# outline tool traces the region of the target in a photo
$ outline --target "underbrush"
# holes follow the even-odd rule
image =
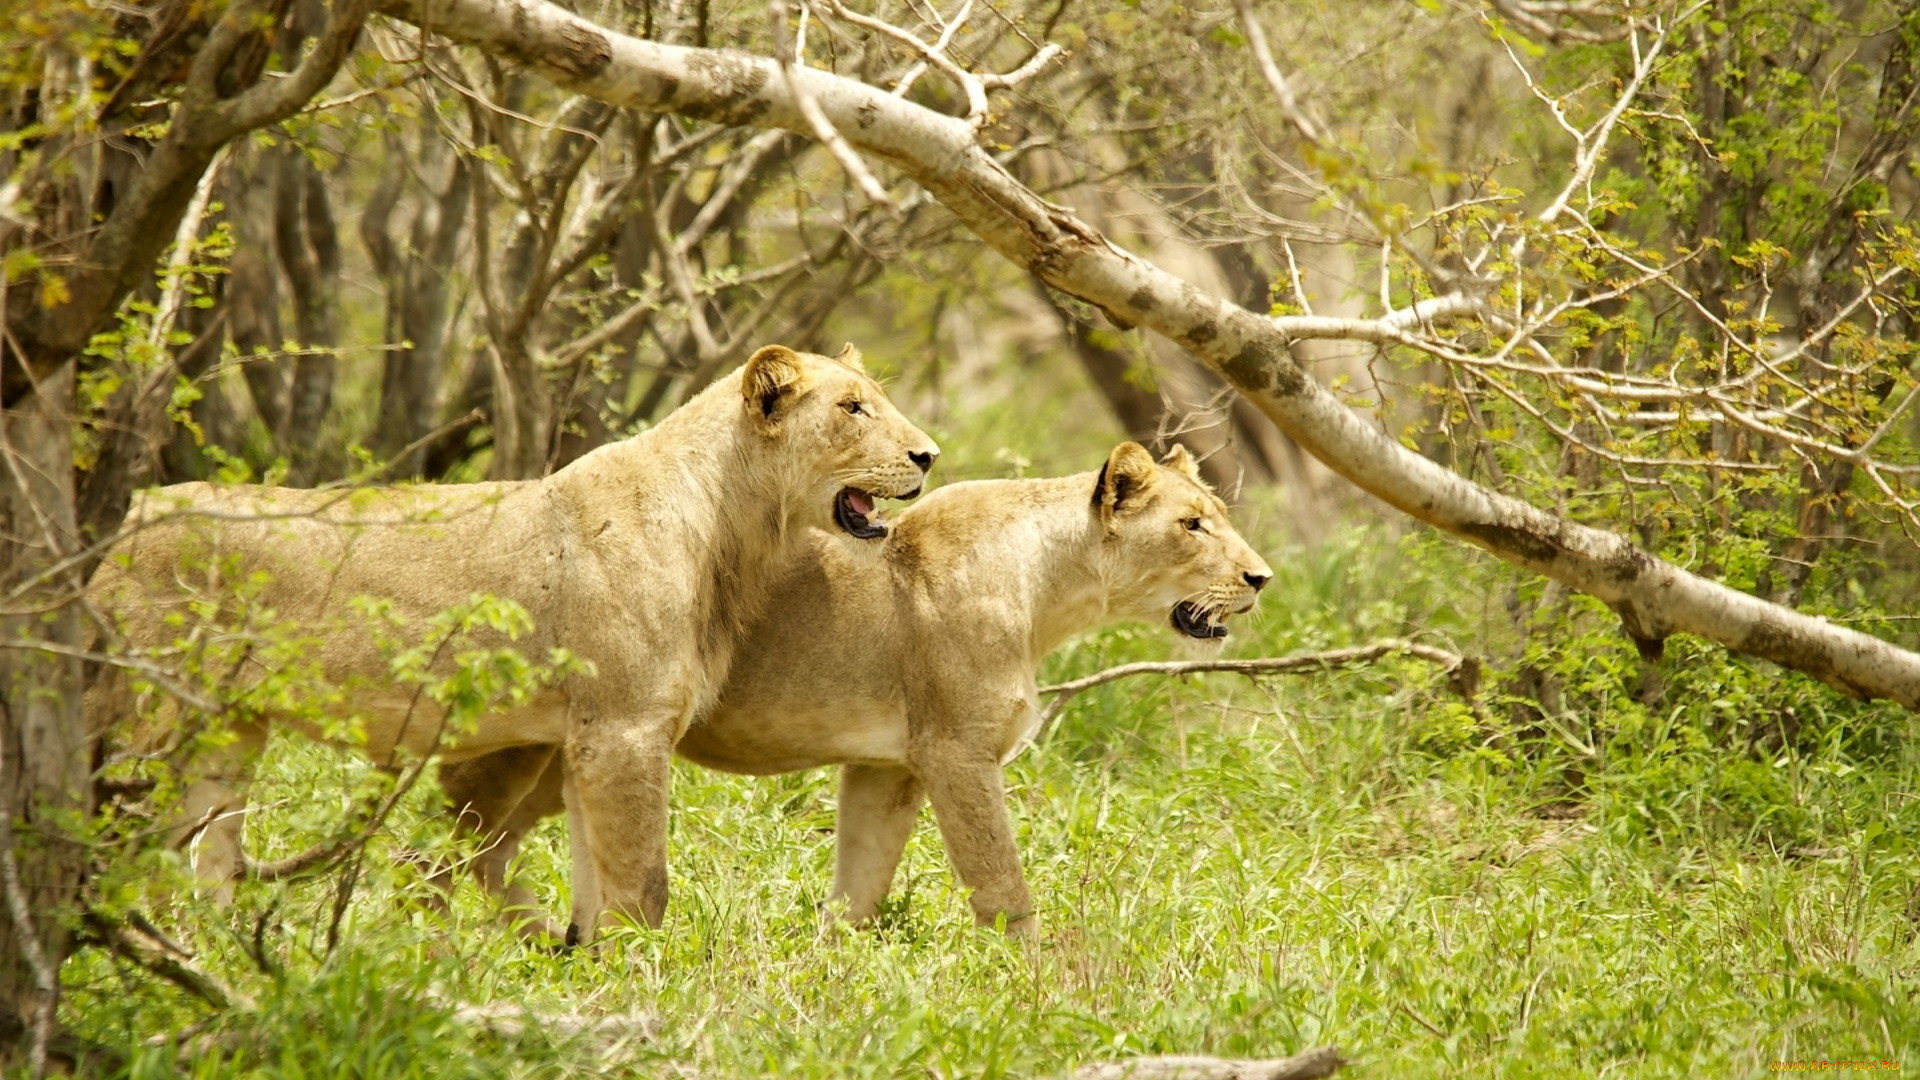
[[[1057,1076],[1086,1061],[1160,1052],[1275,1057],[1327,1042],[1343,1048],[1353,1077],[1766,1074],[1772,1061],[1892,1060],[1919,1069],[1920,742],[1906,713],[1848,701],[1807,680],[1679,638],[1649,672],[1598,605],[1557,596],[1445,541],[1360,530],[1314,549],[1269,555],[1278,576],[1228,649],[1263,656],[1411,635],[1492,660],[1476,702],[1463,702],[1417,660],[1257,683],[1233,676],[1126,680],[1083,693],[1006,775],[1018,836],[1044,930],[1030,946],[973,927],[928,816],[923,816],[876,929],[824,929],[817,911],[831,879],[833,772],[754,780],[678,767],[672,821],[673,899],[662,931],[621,930],[595,948],[553,952],[515,939],[470,884],[440,913],[407,850],[430,858],[456,855],[424,789],[408,800],[368,854],[332,948],[326,940],[339,879],[246,887],[222,910],[156,878],[150,915],[253,1005],[216,1014],[189,994],[90,949],[70,963],[64,1018],[77,1037],[103,1048],[93,1068],[133,1076]],[[298,851],[366,772],[359,760],[281,737],[266,759],[247,840],[257,857]],[[1045,681],[1171,652],[1163,629],[1131,626],[1080,641],[1049,660]],[[521,864],[550,908],[565,909],[565,837],[551,822],[529,844]],[[530,1029],[504,1033],[457,1010],[491,1003],[529,1010]],[[537,1019],[628,1018],[582,1034]]]

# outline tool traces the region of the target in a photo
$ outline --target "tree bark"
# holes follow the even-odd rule
[[[1402,447],[1347,408],[1297,364],[1289,348],[1288,317],[1267,318],[1206,293],[1111,244],[1069,211],[1048,203],[1017,182],[980,145],[967,121],[934,113],[879,89],[813,69],[796,69],[785,79],[773,60],[726,51],[671,46],[607,31],[542,0],[381,0],[382,11],[521,63],[569,89],[620,105],[809,134],[813,130],[796,103],[793,86],[810,96],[847,140],[919,182],[997,252],[1061,290],[1095,304],[1121,325],[1145,325],[1189,350],[1220,374],[1300,445],[1341,475],[1396,508],[1510,561],[1600,599],[1614,609],[1644,653],[1657,653],[1665,636],[1690,633],[1815,676],[1849,693],[1920,707],[1920,655],[1719,585],[1649,555],[1623,536],[1573,522],[1473,483]]]

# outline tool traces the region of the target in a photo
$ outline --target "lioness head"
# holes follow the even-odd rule
[[[859,353],[850,343],[836,358],[797,352],[780,345],[768,345],[755,352],[742,371],[742,392],[749,419],[767,438],[780,440],[788,461],[800,472],[801,524],[842,531],[862,541],[886,536],[887,528],[874,514],[878,498],[910,499],[918,495],[940,449],[929,437],[906,420],[862,367]]]
[[[1093,499],[1108,535],[1110,600],[1115,613],[1150,621],[1165,618],[1181,635],[1211,641],[1226,637],[1225,617],[1252,609],[1258,592],[1271,577],[1271,569],[1246,543],[1228,520],[1227,508],[1202,479],[1193,457],[1178,445],[1159,464],[1137,443],[1125,442],[1115,448],[1099,475]]]

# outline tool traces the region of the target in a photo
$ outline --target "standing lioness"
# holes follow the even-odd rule
[[[896,411],[850,347],[836,359],[769,346],[642,435],[601,447],[543,480],[516,483],[411,486],[354,494],[190,484],[149,493],[136,513],[158,522],[122,544],[96,578],[95,595],[118,614],[134,644],[161,645],[174,638],[168,619],[195,598],[179,567],[193,552],[237,555],[244,570],[271,575],[256,601],[318,636],[317,658],[364,720],[369,751],[383,756],[397,743],[421,754],[437,749],[438,712],[392,678],[367,620],[350,612],[356,597],[378,597],[411,629],[478,591],[517,601],[531,614],[535,630],[517,644],[533,656],[561,646],[594,665],[598,677],[573,677],[518,709],[488,715],[444,753],[450,760],[525,744],[564,745],[576,825],[576,877],[596,886],[575,903],[582,932],[591,934],[604,910],[659,923],[666,903],[666,810],[671,750],[693,718],[715,698],[772,573],[814,527],[869,544],[887,532],[871,516],[874,497],[914,497],[939,450]],[[200,843],[196,862],[205,875],[224,879],[238,868],[240,817],[220,812],[245,798],[222,782],[204,779],[189,790],[186,821],[218,819]],[[103,724],[127,707],[124,685],[102,687],[89,701]],[[242,754],[257,750],[271,716],[241,723]]]
[[[689,728],[675,752],[706,767],[757,775],[842,764],[834,896],[855,921],[873,916],[887,890],[923,800],[931,801],[943,839],[979,921],[1031,929],[1031,906],[1003,797],[1001,768],[1032,734],[1038,720],[1035,674],[1042,657],[1071,635],[1128,618],[1162,623],[1202,641],[1225,637],[1224,617],[1248,610],[1272,572],[1232,528],[1224,504],[1206,487],[1186,450],[1177,447],[1161,466],[1138,444],[1122,443],[1100,471],[1059,478],[959,483],[935,491],[899,517],[878,558],[854,556],[818,534],[792,573],[772,585],[769,604],[747,636],[717,703]],[[442,767],[441,780],[465,825],[492,836],[475,869],[483,884],[496,892],[522,836],[539,818],[562,809],[563,767],[551,750],[530,747]],[[524,907],[530,897],[516,886],[509,900]]]

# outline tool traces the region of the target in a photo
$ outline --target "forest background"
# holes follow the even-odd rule
[[[0,1039],[22,1069],[68,1060],[104,1073],[478,1075],[629,1068],[645,1074],[1037,1075],[1146,1052],[1273,1056],[1335,1042],[1361,1075],[1739,1072],[1802,1059],[1919,1061],[1920,845],[1910,652],[1864,683],[1818,635],[1836,627],[1913,648],[1916,304],[1920,14],[1892,2],[1213,4],[591,4],[579,16],[636,39],[771,57],[789,77],[681,109],[606,94],[534,19],[510,35],[504,6],[295,0],[95,5],[16,0],[1,61],[6,433],[5,863]],[[407,852],[458,856],[430,790],[291,738],[275,743],[248,828],[257,859],[328,849],[303,875],[242,884],[230,910],[198,903],[158,836],[169,763],[102,760],[74,722],[89,663],[133,665],[216,714],[243,692],[202,657],[125,650],[82,594],[136,487],[199,478],[308,485],[535,477],[649,424],[766,341],[828,351],[851,339],[945,450],[938,480],[1091,470],[1119,437],[1192,447],[1278,575],[1232,653],[1254,657],[1410,638],[1475,658],[1477,680],[1411,660],[1302,678],[1118,683],[1080,696],[1008,777],[1045,932],[1027,948],[970,929],[930,828],[917,835],[881,929],[835,935],[814,915],[830,857],[831,778],[676,774],[673,913],[664,929],[557,956],[514,940],[470,887],[439,914]],[[1475,529],[1415,507],[1277,401],[1285,370],[1303,370],[1369,432],[1483,489],[1626,538],[1650,556],[1812,620],[1713,634],[1582,571],[1583,534],[1505,524]],[[807,72],[861,82],[958,126],[993,168],[1047,200],[1043,257],[1095,235],[1073,258],[998,259],[1012,244],[911,152],[875,153],[832,92],[791,132],[762,101]],[[1217,354],[1154,285],[1102,294],[1074,266],[1127,250],[1278,333],[1288,346]],[[1170,653],[1159,628],[1125,628],[1077,642],[1049,661],[1048,680]],[[524,862],[551,906],[564,898],[564,838],[546,830]],[[226,627],[249,648],[295,647],[269,624]]]

